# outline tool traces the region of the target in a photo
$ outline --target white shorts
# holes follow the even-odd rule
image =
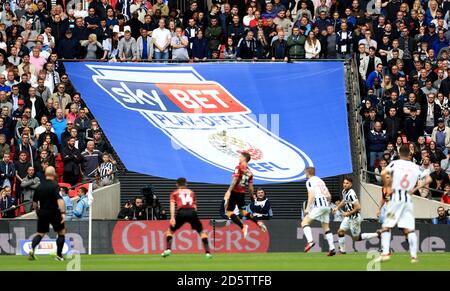
[[[316,220],[322,223],[329,223],[331,209],[327,206],[325,207],[316,207],[312,208],[309,214],[309,217],[314,220]]]
[[[386,207],[386,212],[383,225],[381,226],[388,228],[392,228],[396,226],[396,224],[398,228],[404,228],[412,230],[416,229],[415,228],[415,221],[413,208],[413,204],[410,202],[404,202],[390,201]]]
[[[361,223],[362,219],[361,216],[356,217],[358,218],[354,218],[344,217],[343,221],[341,223],[339,228],[345,231],[351,230],[350,231],[352,236],[355,237],[360,235],[361,231]]]

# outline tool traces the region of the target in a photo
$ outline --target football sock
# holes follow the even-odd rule
[[[313,240],[312,231],[309,225],[307,225],[303,227],[304,234],[306,238],[308,243],[311,243]]]
[[[56,238],[57,251],[57,255],[60,257],[62,257],[62,253],[65,240],[65,236],[63,235],[58,235],[57,240]]]
[[[409,233],[408,234],[408,240],[410,252],[411,257],[416,258],[417,256],[417,237],[415,232],[411,232]]]
[[[243,224],[241,220],[236,214],[232,214],[230,217],[230,219],[242,229],[243,228]]]
[[[335,247],[333,237],[333,233],[332,235],[331,231],[327,231],[325,234],[326,239],[329,245],[329,249],[330,251],[335,249]]]
[[[338,240],[339,246],[339,248],[341,252],[345,252],[345,235],[343,236],[339,236]]]
[[[208,238],[206,237],[207,238],[202,238],[202,241],[205,249],[205,253],[209,253],[210,252]]]
[[[385,231],[383,232],[382,232],[381,236],[382,254],[384,255],[388,255],[390,251],[391,231]]]
[[[166,249],[168,250],[172,249],[171,248],[173,237],[172,235],[167,235],[166,238]]]
[[[32,250],[34,251],[37,245],[39,245],[40,241],[42,240],[42,236],[38,234],[38,235],[35,236],[32,241]]]
[[[378,234],[376,233],[362,233],[360,236],[362,240],[364,240],[378,237]]]

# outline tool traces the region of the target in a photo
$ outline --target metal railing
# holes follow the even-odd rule
[[[117,183],[117,173],[121,173],[117,170],[115,170],[110,174],[90,178],[83,182],[78,183],[68,188],[68,190],[72,190],[77,188],[88,183],[92,183],[93,182],[98,180],[96,179],[102,179],[106,177],[113,176],[113,183],[111,184]],[[32,199],[31,201],[26,201],[17,205],[11,207],[3,210],[0,210],[0,217],[5,213],[6,213],[10,211],[14,211],[19,210],[18,216],[14,218],[16,218],[21,216],[20,209],[22,207],[33,203]],[[30,213],[34,211],[29,212]],[[27,214],[29,213],[24,213]]]

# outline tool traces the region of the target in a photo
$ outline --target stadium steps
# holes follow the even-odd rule
[[[271,202],[274,215],[274,219],[295,219],[300,217],[302,203],[306,200],[307,196],[305,182],[290,183],[271,185],[263,185],[266,193]],[[142,188],[147,185],[152,184],[157,195],[164,209],[169,210],[169,196],[175,186],[175,181],[128,171],[120,173],[118,177],[121,183],[121,199],[122,205],[127,201],[132,199],[137,196],[142,196]],[[220,205],[224,194],[227,189],[228,185],[217,185],[201,183],[190,183],[190,188],[196,192],[199,209],[199,214],[201,218],[220,218]],[[341,176],[324,179],[328,187],[333,196],[340,195],[340,186]],[[255,190],[259,187],[255,184]]]

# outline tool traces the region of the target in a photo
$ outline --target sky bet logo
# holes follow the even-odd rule
[[[241,152],[248,152],[252,155],[251,167],[256,179],[277,182],[286,182],[298,180],[304,178],[304,169],[313,164],[310,158],[303,152],[256,122],[251,111],[217,82],[205,80],[191,67],[179,66],[153,66],[145,67],[94,65],[87,66],[97,74],[92,77],[94,82],[125,108],[136,111],[141,114],[152,124],[158,128],[178,146],[205,162],[209,163],[219,168],[232,172],[236,165],[237,159]]]

